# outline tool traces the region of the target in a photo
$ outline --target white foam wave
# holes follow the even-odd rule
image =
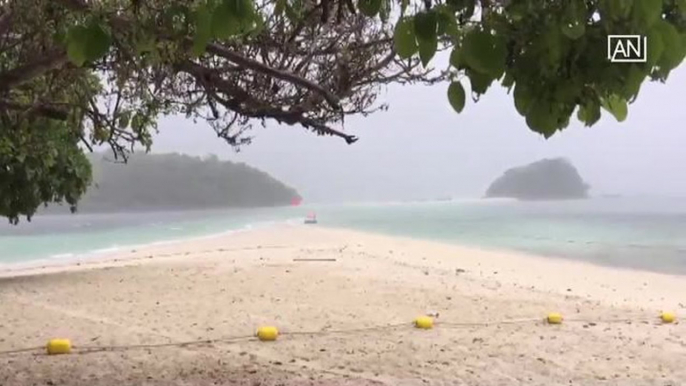
[[[290,219],[281,221],[258,221],[205,234],[184,237],[183,232],[177,232],[171,239],[153,240],[146,242],[133,244],[113,245],[84,251],[66,252],[54,254],[46,257],[40,257],[15,263],[9,263],[8,266],[12,265],[35,264],[41,262],[60,260],[65,261],[78,261],[92,259],[102,258],[106,255],[148,247],[163,246],[176,244],[189,241],[204,240],[227,236],[235,233],[246,232],[281,225],[291,225],[302,220],[300,219]],[[170,227],[170,229],[175,228],[182,231],[183,227]]]
[[[92,254],[105,254],[119,251],[120,249],[121,251],[121,247],[117,246],[111,246],[109,247],[98,249],[93,250],[88,253]]]
[[[57,254],[51,255],[47,258],[52,259],[63,259],[72,258],[76,256],[74,253],[59,253],[61,254]]]

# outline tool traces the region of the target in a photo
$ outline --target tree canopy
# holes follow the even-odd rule
[[[214,208],[236,208],[282,206],[300,198],[298,192],[264,172],[243,164],[219,160],[216,156],[202,158],[176,154],[132,154],[126,164],[110,162],[109,157],[100,153],[95,153],[89,157],[93,172],[93,183],[79,202],[79,211],[89,213],[127,211],[187,210]],[[58,206],[47,210],[59,211]]]
[[[561,158],[544,159],[522,166],[509,169],[491,183],[486,192],[484,197],[493,198],[514,198],[522,200],[546,200],[577,199],[586,198],[590,187],[581,177],[576,169],[567,159]]]
[[[117,159],[124,159],[136,145],[149,150],[159,116],[178,114],[205,121],[233,147],[249,144],[251,124],[270,121],[305,127],[319,135],[337,136],[352,144],[358,139],[343,130],[346,115],[370,114],[387,106],[376,100],[383,86],[394,83],[445,84],[448,104],[461,113],[469,96],[475,102],[497,82],[511,91],[515,106],[530,129],[548,138],[568,126],[573,114],[588,127],[598,122],[603,108],[621,122],[646,79],[664,81],[686,56],[686,0],[190,0],[0,0],[0,214],[15,222],[22,215],[31,216],[40,203],[65,201],[73,207],[89,185],[92,176],[82,150],[107,144]],[[606,56],[607,36],[611,34],[638,34],[648,36],[648,55],[646,63],[611,63]],[[432,60],[438,51],[450,51],[450,66],[432,69]]]

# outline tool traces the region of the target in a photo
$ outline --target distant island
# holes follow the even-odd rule
[[[581,199],[588,197],[589,185],[585,183],[574,166],[567,160],[563,158],[545,159],[523,166],[509,169],[492,183],[486,191],[485,198],[513,198],[521,200],[548,200]]]
[[[299,203],[301,198],[296,190],[277,180],[268,174],[245,164],[219,160],[216,156],[201,158],[178,154],[133,154],[129,159],[127,164],[116,163],[97,153],[89,157],[93,166],[93,183],[78,205],[78,212],[94,213],[99,212],[180,210],[191,210],[215,208],[244,208],[282,206]],[[69,212],[66,206],[52,206],[47,208],[47,212]]]

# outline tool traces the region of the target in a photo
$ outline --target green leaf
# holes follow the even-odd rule
[[[409,4],[409,0],[401,0],[401,16],[404,16],[406,10]]]
[[[628,18],[632,11],[633,5],[633,3],[637,1],[638,0],[615,0],[618,4],[617,9],[618,7],[618,11],[620,18],[624,19]],[[643,0],[639,0],[639,2]]]
[[[662,34],[659,29],[653,28],[647,34],[647,53],[647,57],[646,64],[650,69],[657,64],[661,57],[664,51],[665,46],[662,40]]]
[[[522,83],[516,83],[514,89],[513,96],[516,109],[520,115],[525,116],[527,115],[532,101],[532,97],[528,87]]]
[[[662,6],[663,0],[635,0],[633,5],[633,19],[640,27],[647,29],[660,19],[662,14]]]
[[[460,13],[461,20],[469,20],[474,14],[477,1],[473,0],[457,0],[453,4],[462,3],[456,7],[455,11]]]
[[[150,34],[144,34],[146,35],[139,36],[135,43],[136,47],[137,54],[142,54],[147,52],[151,52],[156,49],[156,44],[155,37]]]
[[[508,8],[508,13],[511,19],[516,22],[519,22],[525,18],[526,18],[529,12],[528,7],[529,4],[525,2],[512,2]]]
[[[641,86],[647,75],[644,71],[640,69],[637,65],[631,64],[629,67],[626,77],[625,76],[623,95],[628,101],[636,97],[639,91]]]
[[[285,13],[290,22],[294,24],[298,22],[300,18],[300,12],[299,8],[293,6],[287,2],[285,7]]]
[[[619,123],[625,120],[628,114],[628,108],[626,99],[620,96],[616,95],[612,95],[602,100],[602,107],[612,114]]]
[[[579,107],[577,114],[577,118],[587,127],[594,125],[601,117],[600,104],[595,99],[593,102],[589,101]]]
[[[686,18],[686,0],[677,0],[677,8],[680,10],[682,18]]]
[[[570,23],[565,23],[561,26],[561,30],[564,35],[573,40],[577,39],[584,35],[585,31],[585,25],[577,21]]]
[[[465,91],[462,85],[459,81],[455,81],[450,84],[447,91],[448,97],[449,102],[452,107],[457,113],[461,113],[465,106],[466,96]]]
[[[657,63],[661,70],[669,71],[677,67],[683,61],[685,52],[682,46],[681,36],[673,25],[664,20],[659,20],[654,27],[660,34],[661,39],[664,46],[664,50]]]
[[[468,69],[464,72],[470,78],[471,91],[477,95],[481,95],[485,94],[487,90],[493,82],[493,78],[489,75]]]
[[[407,59],[413,56],[417,52],[418,48],[415,36],[413,22],[411,18],[404,17],[396,24],[394,32],[394,47],[400,58]]]
[[[437,38],[432,40],[419,40],[419,55],[423,65],[426,68],[431,60],[434,56],[437,50]]]
[[[238,20],[242,22],[248,21],[252,19],[254,12],[254,7],[253,0],[224,0],[230,10],[232,15]]]
[[[587,10],[585,2],[576,0],[568,1],[568,5],[565,10],[561,26],[561,30],[564,35],[573,40],[576,40],[585,34],[585,25],[587,21]]]
[[[275,4],[274,13],[275,15],[280,16],[284,13],[286,6],[287,1],[285,0],[277,0]]]
[[[252,0],[237,0],[243,3],[241,10],[244,14],[236,17],[240,25],[240,32],[245,33],[249,33],[254,34],[256,28],[258,27],[259,21],[258,21],[261,16],[254,8],[254,4]]]
[[[141,131],[145,125],[146,121],[146,119],[144,115],[139,113],[136,113],[132,118],[130,123],[133,130],[137,132]]]
[[[230,37],[239,33],[240,29],[240,22],[234,17],[228,4],[226,3],[222,3],[216,8],[212,14],[212,34],[219,39],[225,39]]]
[[[530,129],[543,135],[547,139],[551,137],[558,129],[557,117],[553,110],[553,106],[547,101],[543,99],[540,99],[535,101],[526,116],[526,122]]]
[[[497,78],[501,76],[505,69],[505,61],[507,56],[507,52],[504,41],[502,37],[496,37],[487,32],[479,30],[473,30],[466,35],[463,44],[461,54],[468,65],[475,70],[483,73],[492,75]]]
[[[515,80],[514,76],[509,72],[506,72],[504,77],[501,82],[502,86],[508,89],[508,92],[514,84]]]
[[[379,12],[379,16],[381,20],[383,23],[387,23],[389,19],[391,10],[391,0],[382,0],[382,4],[381,8]]]
[[[69,29],[66,39],[67,43],[67,55],[70,61],[77,66],[82,66],[87,59],[86,49],[87,41],[87,36],[88,30],[82,26],[76,26]]]
[[[458,33],[458,28],[457,21],[455,17],[455,14],[445,7],[442,7],[437,14],[437,35],[440,36],[447,35],[455,37]]]
[[[125,129],[129,125],[131,114],[129,111],[125,111],[120,114],[118,121],[118,125],[120,129]]]
[[[460,53],[459,47],[455,47],[451,52],[449,60],[450,64],[457,69],[461,69],[464,64],[465,64]]]
[[[381,9],[382,5],[382,0],[358,0],[358,8],[361,13],[369,17],[374,17],[378,14]]]
[[[110,36],[102,27],[99,23],[92,23],[87,29],[87,36],[85,52],[87,61],[94,61],[104,56],[109,51],[112,41]]]
[[[165,8],[164,14],[164,18],[165,22],[173,31],[186,33],[188,30],[188,25],[191,19],[190,15],[190,11],[186,5],[181,5],[177,3],[169,7]],[[183,27],[180,30],[179,27]]]
[[[644,1],[642,0],[600,0],[599,7],[603,20],[622,20],[627,18],[631,12],[632,8],[632,3],[635,1]]]
[[[111,37],[98,23],[94,22],[87,26],[75,26],[69,29],[66,36],[67,48],[67,56],[72,63],[78,66],[82,66],[85,62],[97,60],[106,54],[109,50],[111,43]]]
[[[562,36],[560,28],[554,27],[550,27],[546,30],[544,30],[542,36],[532,44],[532,49],[542,53],[542,59],[545,58],[548,66],[542,66],[541,69],[549,69],[551,73],[556,73],[561,61],[563,58],[563,45],[570,44]]]
[[[212,36],[212,16],[206,4],[200,4],[195,11],[195,35],[193,41],[192,53],[196,56],[200,56],[205,53],[206,47]]]
[[[264,31],[265,27],[265,22],[261,14],[255,13],[254,18],[254,26],[251,32],[251,36],[256,36]]]
[[[558,82],[554,91],[554,100],[559,103],[566,104],[570,103],[576,100],[579,91],[578,86],[573,82],[565,81]]]
[[[425,40],[430,42],[437,39],[437,17],[436,12],[431,10],[429,11],[424,11],[417,13],[414,17],[414,29],[418,40]]]

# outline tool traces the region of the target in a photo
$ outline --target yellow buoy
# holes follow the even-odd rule
[[[665,323],[672,323],[676,320],[676,316],[675,313],[671,312],[662,312],[660,316],[661,320]]]
[[[72,348],[71,343],[69,339],[52,339],[48,341],[46,347],[47,353],[50,355],[62,354],[66,354],[70,353]]]
[[[414,322],[416,328],[426,329],[430,329],[433,328],[434,322],[433,318],[432,318],[428,316],[421,316],[417,318],[416,318]]]
[[[258,338],[262,341],[274,341],[278,338],[279,333],[277,328],[272,326],[262,326],[264,327],[259,327],[256,334]]]
[[[561,324],[563,320],[563,318],[561,314],[559,313],[549,313],[546,319],[549,324]]]

